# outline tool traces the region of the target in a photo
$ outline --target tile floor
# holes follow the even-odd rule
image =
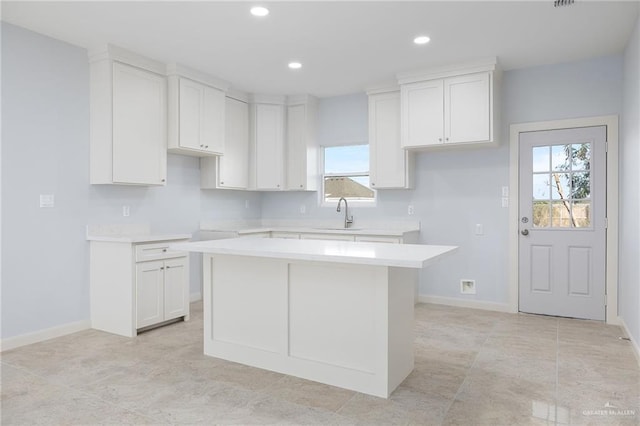
[[[208,357],[202,355],[202,305],[193,304],[191,321],[160,328],[130,339],[90,330],[1,353],[2,402],[1,421],[2,425],[67,424],[369,424],[393,425],[397,424],[436,425],[640,424],[640,371],[629,342],[620,339],[620,328],[595,322],[526,315],[507,314],[423,304],[416,306],[416,368],[387,400]]]

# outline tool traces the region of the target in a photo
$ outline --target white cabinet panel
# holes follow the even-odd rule
[[[372,188],[410,188],[412,183],[411,177],[412,173],[412,163],[411,154],[402,148],[400,138],[400,91],[389,92],[369,95],[369,139],[371,184]]]
[[[442,144],[444,135],[443,130],[444,115],[443,98],[444,81],[440,80],[431,81],[408,84],[401,87],[402,107],[402,147],[416,147]]]
[[[225,93],[221,90],[179,75],[171,75],[169,79],[169,151],[174,153],[197,156],[220,155],[225,154]]]
[[[445,143],[462,143],[487,141],[491,139],[490,127],[491,122],[490,111],[490,88],[489,73],[481,73],[446,79],[445,83]]]
[[[358,242],[371,242],[392,243],[402,243],[402,238],[400,237],[377,236],[376,236],[355,236],[355,241]]]
[[[284,106],[275,104],[253,104],[253,111],[253,156],[255,188],[259,190],[284,190]]]
[[[318,165],[318,149],[315,138],[317,114],[317,99],[306,95],[303,102],[298,104],[292,104],[287,107],[286,170],[286,190],[317,190],[319,178]]]
[[[164,64],[145,58],[112,45],[107,45],[89,52],[90,74],[90,184],[162,185],[166,184],[166,151],[167,147],[166,132],[166,79],[164,75]]]
[[[180,317],[188,314],[187,309],[189,302],[189,283],[187,257],[183,257],[164,261],[164,321]]]
[[[152,261],[136,264],[136,328],[142,328],[163,321],[164,315],[164,269],[162,261]]]
[[[121,63],[113,62],[113,151],[112,155],[113,183],[159,185],[164,183],[166,178],[166,84],[163,76]]]
[[[460,144],[495,144],[494,128],[496,124],[496,86],[499,79],[499,74],[494,65],[486,67],[492,71],[480,72],[470,72],[446,73],[447,78],[431,79],[424,81],[417,81],[411,77],[408,82],[401,84],[401,134],[402,146],[406,148],[424,148]]]
[[[172,240],[149,243],[134,243],[91,241],[90,272],[90,296],[92,328],[129,337],[135,336],[140,328],[150,327],[183,316],[185,321],[189,319],[189,259],[184,252],[169,250],[168,246],[185,240]]]
[[[249,185],[249,105],[245,102],[227,97],[225,109],[225,155],[216,157],[204,157],[200,159],[201,177],[201,188],[206,189],[224,188],[233,189],[247,189]]]

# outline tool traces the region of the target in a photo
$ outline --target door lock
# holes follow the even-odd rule
[[[525,236],[529,235],[529,230],[527,229],[525,229],[521,231],[521,233],[524,237]]]

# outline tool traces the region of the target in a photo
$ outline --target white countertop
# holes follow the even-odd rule
[[[87,240],[92,241],[112,242],[133,243],[157,242],[160,241],[171,241],[187,239],[191,239],[192,235],[190,234],[142,234],[140,235],[87,235]]]
[[[174,250],[215,254],[221,254],[297,260],[316,261],[383,266],[415,268],[421,269],[433,260],[456,250],[457,246],[443,246],[412,244],[373,243],[342,241],[306,240],[251,238],[243,238],[205,241],[173,244],[169,247]]]
[[[344,229],[342,219],[336,220],[274,220],[252,221],[201,221],[200,226],[200,231],[227,232],[234,232],[239,235],[243,235],[264,232],[316,233],[326,234],[357,235],[370,235],[402,237],[407,233],[420,231],[420,223],[416,221],[400,221],[396,220],[382,221],[359,220],[350,228]]]

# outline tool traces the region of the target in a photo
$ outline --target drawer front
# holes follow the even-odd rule
[[[309,233],[307,234],[300,234],[300,239],[324,240],[345,241],[354,241],[354,236],[350,235],[332,234]]]
[[[275,238],[294,239],[300,239],[300,234],[296,233],[286,232],[273,232],[272,230],[271,234],[271,238]]]
[[[155,243],[135,244],[135,261],[139,262],[164,259],[170,258],[183,257],[187,256],[187,252],[181,251],[176,251],[169,249],[170,245],[180,242],[187,242],[187,240],[178,240],[172,241]]]
[[[372,242],[393,243],[402,243],[402,238],[398,237],[384,236],[356,236],[354,241],[361,242]]]

